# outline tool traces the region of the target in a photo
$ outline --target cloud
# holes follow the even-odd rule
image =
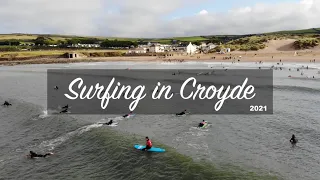
[[[208,11],[204,10],[202,10],[197,14],[202,15],[208,14]]]
[[[13,33],[17,32],[26,33],[40,33],[63,34],[88,35],[96,35],[130,37],[161,37],[202,35],[221,34],[241,34],[267,32],[281,30],[320,27],[320,21],[317,20],[320,15],[320,0],[302,0],[299,2],[281,2],[274,4],[269,4],[259,3],[253,6],[247,6],[229,10],[223,13],[208,12],[207,10],[202,10],[196,14],[192,9],[198,4],[205,3],[209,0],[200,0],[195,2],[190,0],[164,0],[160,1],[150,0],[120,0],[116,1],[108,0],[40,0],[0,0],[0,33]],[[171,16],[171,14],[184,9],[188,9],[186,16],[179,15],[179,18],[165,18]],[[215,6],[214,2],[210,5]]]

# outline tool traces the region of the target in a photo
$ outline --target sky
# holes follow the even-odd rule
[[[82,35],[95,36],[148,38],[165,37],[210,35],[245,34],[269,32],[283,30],[290,30],[312,28],[320,28],[320,0],[196,0],[198,1],[190,0],[0,0],[0,33],[20,33]]]

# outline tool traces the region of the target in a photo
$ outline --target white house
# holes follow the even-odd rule
[[[150,46],[149,51],[150,52],[158,53],[163,52],[164,52],[164,47],[161,46],[157,44],[158,45],[154,44]]]
[[[198,46],[194,45],[190,42],[188,46],[186,48],[187,54],[191,54],[190,55],[195,53],[197,49],[197,47]]]
[[[147,53],[147,48],[140,47],[140,48],[133,49],[128,51],[127,53],[130,54],[137,53],[138,54],[143,53]]]
[[[209,50],[213,49],[217,46],[216,45],[212,43],[208,43],[210,44],[207,44],[206,48]]]

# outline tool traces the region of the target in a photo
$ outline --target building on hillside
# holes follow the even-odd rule
[[[127,54],[134,54],[137,53],[135,54],[147,53],[147,48],[141,47],[133,49],[132,49],[127,52]]]
[[[196,53],[197,49],[197,46],[192,44],[191,41],[188,46],[187,45],[186,50],[187,54],[191,55]]]
[[[208,45],[204,42],[202,42],[200,46],[200,48],[205,49],[207,46]]]
[[[201,48],[202,52],[206,53],[215,48],[217,46],[215,44],[211,43],[207,44],[205,45],[207,46],[201,46]]]
[[[218,45],[216,45],[212,43],[208,43],[210,44],[207,44],[206,48],[209,50],[213,49]]]
[[[159,53],[164,52],[164,47],[158,44],[154,44],[150,46],[149,51],[150,52],[155,53]]]
[[[77,43],[79,44],[72,44],[71,46],[67,46],[69,47],[84,48],[99,48],[100,46],[100,44],[83,44]]]
[[[177,46],[173,46],[172,49],[173,51],[180,52],[185,52],[186,50],[186,46],[180,45],[175,45]]]

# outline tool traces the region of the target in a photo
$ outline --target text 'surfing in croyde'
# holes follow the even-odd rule
[[[111,94],[109,92],[115,81],[113,77],[109,84],[106,88],[98,83],[95,86],[91,85],[87,90],[87,86],[83,84],[83,78],[75,78],[69,85],[69,90],[72,95],[64,94],[68,99],[73,100],[80,98],[81,99],[92,99],[95,97],[101,100],[101,108],[106,109],[109,103],[109,99],[120,99],[123,94],[125,99],[129,100],[133,100],[129,106],[130,111],[134,111],[140,101],[145,98],[146,94],[144,85],[140,85],[136,87],[131,91],[132,87],[129,85],[122,85],[118,81]],[[242,85],[237,85],[230,91],[230,86],[228,86],[225,91],[223,85],[218,89],[213,85],[207,87],[197,84],[195,77],[190,77],[183,83],[180,89],[180,97],[186,100],[192,98],[194,101],[197,97],[202,100],[207,99],[214,99],[215,97],[220,100],[215,104],[215,110],[219,111],[223,105],[224,101],[228,99],[244,99],[249,100],[255,97],[256,93],[254,93],[255,88],[251,85],[247,85],[248,79],[249,78],[245,78]],[[162,94],[165,92],[164,97],[167,100],[172,98],[171,86],[164,86],[164,85],[160,88],[161,84],[159,81],[152,93],[152,99],[160,99]],[[186,94],[184,90],[189,83],[196,89],[189,94]],[[80,89],[80,94],[74,90],[75,86],[79,91]],[[249,98],[248,95],[252,95]]]

